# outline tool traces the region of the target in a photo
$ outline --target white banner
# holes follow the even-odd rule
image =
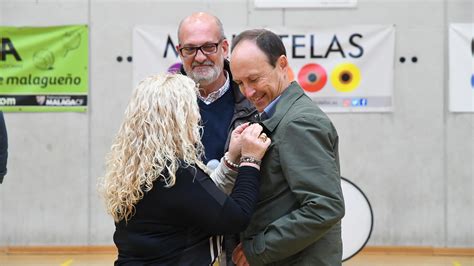
[[[452,112],[474,112],[474,24],[451,24],[449,30],[449,110]]]
[[[360,25],[336,28],[298,28],[286,27],[269,29],[280,35],[286,47],[291,69],[290,76],[297,80],[309,96],[326,112],[387,112],[392,110],[393,90],[394,56],[395,30],[393,25]],[[150,74],[172,70],[180,67],[180,60],[175,49],[177,44],[176,25],[171,26],[138,26],[134,29],[133,40],[133,51],[134,85]],[[234,29],[227,29],[226,33],[229,40],[244,29]]]

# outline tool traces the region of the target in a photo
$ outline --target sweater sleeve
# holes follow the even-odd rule
[[[195,179],[191,189],[186,189],[187,193],[180,201],[179,205],[186,209],[181,209],[181,217],[188,220],[190,224],[197,225],[203,230],[210,234],[220,234],[237,233],[244,230],[248,225],[257,201],[260,183],[260,173],[258,169],[248,166],[241,166],[239,169],[234,188],[231,194],[227,195],[219,189],[207,175],[203,174],[198,174]]]
[[[238,172],[228,167],[224,162],[224,158],[222,158],[219,164],[215,170],[211,173],[210,177],[219,189],[228,195],[231,193],[235,182],[236,177],[238,173]]]

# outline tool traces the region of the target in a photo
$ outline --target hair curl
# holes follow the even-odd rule
[[[187,77],[179,74],[161,74],[151,76],[143,80],[135,89],[125,112],[125,116],[106,159],[106,173],[99,183],[99,190],[105,200],[107,211],[117,222],[123,220],[128,221],[134,215],[136,203],[143,198],[144,194],[152,189],[154,181],[158,178],[164,182],[167,187],[172,187],[176,181],[176,172],[181,163],[190,166],[197,166],[203,169],[207,169],[200,159],[203,153],[203,147],[200,138],[201,126],[199,126],[200,116],[196,95],[198,93],[195,83]]]

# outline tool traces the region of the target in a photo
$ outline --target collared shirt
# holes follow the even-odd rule
[[[262,116],[265,112],[264,118],[265,117],[267,118],[261,120],[264,120],[270,118],[275,113],[276,109],[276,105],[278,102],[281,96],[280,94],[279,96],[272,101],[267,107],[265,107],[263,112],[258,115]]]
[[[198,98],[202,101],[207,105],[211,104],[212,103],[221,97],[227,92],[230,87],[230,83],[229,74],[224,70],[226,78],[226,81],[223,86],[219,89],[215,91],[210,93],[207,97],[204,97],[199,94],[198,93]]]

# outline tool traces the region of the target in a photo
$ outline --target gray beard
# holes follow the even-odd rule
[[[219,76],[218,72],[214,69],[208,75],[196,74],[192,72],[188,74],[189,77],[195,81],[195,82],[200,84],[201,85],[207,85],[217,80]]]

